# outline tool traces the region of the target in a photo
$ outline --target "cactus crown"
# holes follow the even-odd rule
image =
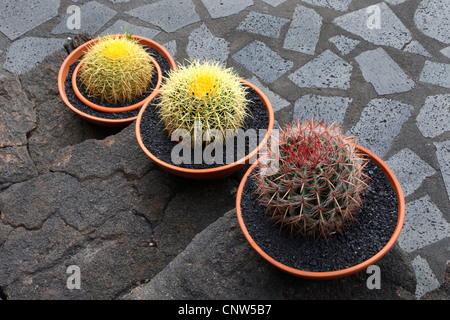
[[[245,123],[245,119],[249,113],[247,104],[250,102],[246,99],[246,89],[233,72],[232,68],[224,68],[220,63],[207,61],[203,62],[196,60],[186,66],[182,65],[175,71],[170,71],[160,92],[159,115],[164,122],[167,131],[171,134],[178,129],[183,129],[190,133],[191,139],[196,144],[201,143],[202,137],[212,129],[218,130],[224,138],[233,131],[243,127]],[[201,124],[201,137],[194,135],[196,127]]]
[[[347,222],[352,220],[354,211],[361,206],[360,194],[367,186],[366,181],[367,177],[362,171],[368,160],[358,153],[354,137],[346,137],[337,125],[333,124],[329,126],[322,122],[316,123],[313,119],[304,123],[296,122],[280,130],[277,169],[275,173],[270,175],[263,175],[261,170],[255,176],[259,200],[272,214],[272,220],[290,229],[291,233],[297,233],[308,236],[329,238],[335,231],[342,232]],[[261,169],[268,164],[260,164]]]
[[[152,79],[155,68],[148,58],[149,54],[145,50],[143,46],[139,44],[137,40],[128,34],[125,36],[110,36],[100,37],[97,42],[90,46],[87,51],[82,60],[83,64],[80,69],[80,78],[89,96],[112,103],[126,103],[132,101],[145,93]]]

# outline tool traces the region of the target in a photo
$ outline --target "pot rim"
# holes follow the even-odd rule
[[[84,61],[80,61],[80,62],[75,69],[72,76],[72,87],[77,97],[86,105],[91,108],[99,111],[113,113],[117,113],[129,111],[133,111],[143,105],[147,99],[150,101],[158,95],[158,91],[162,82],[162,74],[161,69],[159,65],[154,58],[148,55],[148,57],[153,65],[154,65],[157,72],[158,81],[155,87],[149,95],[149,96],[132,105],[121,107],[114,108],[101,106],[89,100],[81,94],[78,88],[77,81],[77,76],[82,65]]]
[[[397,240],[403,227],[405,216],[405,202],[403,192],[399,183],[396,177],[392,171],[382,159],[366,148],[356,145],[357,149],[362,153],[368,155],[370,159],[380,167],[388,179],[396,194],[398,202],[398,215],[396,228],[385,246],[378,252],[370,258],[358,264],[348,268],[332,271],[305,271],[287,266],[277,261],[262,250],[251,237],[244,223],[240,205],[245,183],[251,173],[259,163],[259,160],[252,165],[247,171],[242,179],[237,192],[236,203],[236,212],[239,225],[245,237],[255,251],[267,261],[274,266],[289,274],[300,277],[305,278],[322,280],[339,278],[353,274],[365,269],[376,262],[388,252],[393,246]]]
[[[188,175],[203,174],[201,175],[218,173],[232,169],[230,168],[241,166],[247,163],[252,159],[256,159],[259,152],[267,142],[271,135],[274,124],[274,113],[270,101],[264,93],[255,85],[246,80],[239,78],[239,81],[243,84],[253,89],[259,95],[267,109],[269,120],[268,129],[264,137],[258,146],[244,157],[232,163],[222,165],[222,166],[212,168],[200,169],[185,168],[170,164],[161,160],[152,154],[143,143],[140,131],[140,124],[144,113],[150,101],[146,101],[140,110],[136,122],[135,131],[138,142],[142,150],[146,153],[148,157],[158,165],[170,171]]]
[[[65,81],[67,77],[69,68],[81,55],[85,53],[87,46],[99,40],[96,38],[82,44],[70,53],[63,62],[59,70],[58,77],[58,89],[60,96],[66,105],[74,112],[83,118],[90,122],[103,125],[112,126],[123,126],[128,124],[137,119],[137,115],[129,118],[121,119],[110,119],[98,117],[85,113],[73,106],[68,99],[65,90]],[[141,36],[133,35],[140,43],[144,43],[156,50],[167,60],[172,70],[177,70],[177,66],[173,58],[167,50],[162,45],[155,41]],[[125,36],[125,34],[113,34],[108,36]]]

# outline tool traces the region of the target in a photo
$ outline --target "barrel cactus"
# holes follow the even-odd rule
[[[273,221],[288,229],[292,232],[308,236],[329,238],[334,232],[342,232],[348,221],[352,221],[354,212],[361,206],[361,193],[366,189],[368,176],[362,171],[368,160],[357,151],[355,137],[346,137],[337,124],[328,125],[322,122],[317,122],[313,120],[302,123],[297,121],[280,130],[278,156],[271,174],[267,167],[271,163],[260,164],[259,173],[255,174],[257,189],[259,200],[271,213]]]
[[[209,144],[209,139],[203,139],[213,130],[219,132],[225,144],[227,136],[245,125],[245,120],[249,112],[246,88],[239,80],[231,68],[225,68],[219,62],[205,61],[201,62],[197,60],[187,65],[180,65],[177,71],[170,71],[160,91],[160,98],[158,114],[165,124],[166,130],[171,134],[181,128],[190,135],[190,143],[192,147],[202,143]]]
[[[82,59],[82,65],[79,73],[80,79],[88,95],[95,98],[112,103],[124,103],[131,102],[137,97],[143,95],[146,91],[155,73],[155,69],[149,58],[149,55],[141,44],[129,34],[123,36],[117,35],[100,37],[97,42],[89,46],[86,53]]]

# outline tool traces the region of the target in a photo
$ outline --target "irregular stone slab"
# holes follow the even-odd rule
[[[430,138],[434,138],[440,135],[446,131],[450,131],[450,121],[449,123],[450,115],[450,94],[439,95],[431,96],[427,97],[424,104],[419,113],[416,119],[417,126],[421,132],[423,136]]]
[[[61,49],[65,43],[64,39],[41,38],[33,37],[26,37],[13,42],[9,47],[6,55],[6,59],[3,65],[4,69],[18,75],[23,74],[32,69],[48,56]]]
[[[350,130],[350,134],[357,136],[361,145],[369,149],[380,157],[383,157],[390,148],[394,139],[400,132],[403,125],[409,118],[414,107],[394,100],[381,98],[372,100],[369,103],[362,112],[359,122]]]
[[[434,142],[434,144],[436,148],[436,155],[440,166],[440,170],[446,187],[448,196],[450,200],[450,140],[446,140],[448,141],[438,142]]]
[[[353,67],[351,65],[335,54],[331,50],[327,50],[316,58],[304,65],[289,76],[289,79],[295,83],[298,86],[302,88],[335,88],[345,90],[350,88],[350,79]]]
[[[415,85],[414,81],[408,76],[382,48],[380,48],[373,50],[364,52],[355,58],[359,65],[364,78],[373,85],[377,93],[381,95],[404,92],[411,90]]]
[[[414,21],[417,28],[424,34],[446,44],[450,44],[450,34],[448,30],[450,30],[450,13],[448,7],[448,0],[423,0],[419,5],[414,16]]]
[[[29,154],[26,146],[14,146],[12,147],[0,148],[0,185],[8,182],[13,183],[21,182],[37,176],[37,171],[35,166]]]
[[[236,61],[241,64],[255,75],[265,82],[272,83],[292,68],[293,62],[284,59],[264,43],[260,41],[255,40],[233,55],[232,58]]]
[[[431,57],[430,53],[417,41],[414,40],[403,49],[403,51],[407,52],[421,55],[427,57]]]
[[[61,99],[60,96],[36,106],[37,119],[39,119],[37,127],[31,136],[28,140],[28,149],[39,173],[44,173],[48,172],[59,150],[68,146],[77,144],[89,139],[103,139],[108,132],[90,124],[69,109]]]
[[[189,41],[186,48],[186,52],[191,60],[205,60],[216,61],[220,62],[225,63],[228,58],[229,52],[229,43],[225,39],[216,37],[213,35],[205,24],[202,24],[199,28],[194,30],[188,37]]]
[[[412,261],[413,268],[414,268],[417,281],[417,284],[415,293],[416,299],[419,299],[425,295],[425,294],[438,288],[440,285],[438,280],[432,271],[427,261],[419,255]]]
[[[276,7],[285,2],[287,0],[262,0],[266,3],[272,6],[272,7]]]
[[[0,147],[1,148],[12,146],[22,146],[27,144],[27,133],[33,130],[36,125],[36,114],[32,104],[28,99],[18,79],[14,77],[5,77],[0,80]]]
[[[177,52],[177,44],[176,40],[173,40],[163,44],[164,48],[170,53],[172,57],[175,57]]]
[[[385,0],[385,2],[390,3],[388,4],[395,5],[400,4],[406,1],[409,1],[407,0]]]
[[[44,23],[58,15],[58,10],[60,6],[60,0],[18,0],[14,1],[6,0],[0,0],[0,7],[0,31],[6,35],[10,40],[14,40],[22,35]]]
[[[408,148],[404,148],[385,162],[393,171],[399,181],[405,197],[410,195],[420,188],[423,182],[426,178],[435,174],[437,172],[430,165],[421,159],[418,155]]]
[[[448,47],[447,47],[443,49],[440,50],[441,53],[447,57],[450,58],[450,46]]]
[[[37,229],[41,228],[45,221],[54,214],[68,210],[71,214],[77,211],[76,199],[78,192],[82,192],[79,182],[74,178],[68,175],[58,173],[44,175],[24,182],[13,185],[0,194],[0,210],[4,215],[4,222],[15,227],[22,226],[28,229]],[[88,210],[87,215],[92,210]],[[26,197],[18,195],[26,195]]]
[[[353,39],[347,37],[342,35],[338,35],[329,39],[330,43],[331,41],[341,53],[343,55],[345,55],[349,53],[354,50],[356,46],[360,43],[360,41]]]
[[[36,289],[36,283],[33,283],[33,274],[39,270],[44,270],[58,263],[70,248],[76,248],[76,246],[81,244],[80,234],[75,230],[56,217],[52,217],[46,221],[39,230],[29,230],[19,227],[10,232],[7,239],[3,244],[0,251],[0,279],[2,282],[2,286],[8,286],[15,282],[19,282],[22,286],[27,287],[29,292],[33,292],[37,295],[41,291]],[[65,274],[67,266],[60,266],[59,278],[56,273],[54,279],[58,279],[59,285],[67,290],[65,283],[60,279],[66,279]],[[7,291],[8,299],[14,300],[19,298],[20,294],[13,290]],[[48,283],[53,278],[47,278]],[[45,290],[45,285],[39,288]]]
[[[293,119],[296,120],[311,120],[312,116],[316,121],[322,120],[330,124],[334,122],[338,124],[342,125],[347,107],[352,102],[352,98],[341,97],[335,96],[331,97],[314,95],[305,95],[296,101],[294,108]]]
[[[341,0],[337,1],[321,0],[303,0],[303,2],[318,6],[329,8],[340,11],[347,11],[349,6],[352,1],[353,0]]]
[[[367,290],[367,274],[363,271],[348,277],[326,281],[313,281],[292,276],[282,272],[272,266],[258,255],[251,247],[243,236],[236,219],[235,209],[226,214],[196,236],[186,249],[168,264],[166,268],[162,271],[147,284],[134,288],[131,292],[120,298],[124,300],[219,300],[223,299],[230,300],[275,300],[294,299],[298,300],[311,299],[353,299],[357,297],[363,299],[401,299],[397,291],[402,290],[414,292],[415,288],[415,282],[414,271],[406,255],[396,244],[391,251],[377,263],[382,274],[381,281],[382,290]]]
[[[203,4],[207,9],[209,13],[213,19],[218,18],[225,17],[236,14],[242,11],[248,7],[254,4],[252,0],[229,1],[215,0],[201,0]]]
[[[310,55],[314,55],[316,46],[319,39],[322,23],[322,17],[312,9],[299,5],[295,9],[291,23],[285,38],[283,48],[303,53]]]
[[[254,84],[263,91],[271,103],[272,105],[273,111],[276,112],[285,108],[289,106],[291,102],[289,102],[278,95],[261,83],[257,77],[253,77],[248,81]]]
[[[420,75],[419,81],[429,83],[435,85],[441,86],[446,88],[450,88],[450,64],[440,63],[430,61],[426,61],[424,66]]]
[[[398,240],[400,247],[404,250],[410,253],[448,237],[450,237],[450,225],[443,216],[442,212],[439,209],[430,199],[430,198],[428,195],[406,204],[406,213],[404,226]]]
[[[54,53],[48,56],[33,69],[19,76],[20,82],[30,101],[36,106],[42,103],[50,101],[57,97],[61,100],[59,93],[58,87],[56,84],[60,67],[67,55],[67,53],[62,45],[61,48]],[[39,78],[39,82],[35,80]]]
[[[95,1],[90,1],[80,6],[80,29],[69,29],[67,24],[68,20],[74,13],[64,14],[61,19],[59,24],[52,30],[51,34],[74,34],[87,33],[93,36],[93,37],[97,36],[97,32],[111,19],[115,16],[117,12],[110,8],[106,6]]]
[[[239,30],[246,31],[252,33],[258,34],[269,37],[276,38],[280,38],[281,28],[290,20],[282,18],[256,12],[250,12],[245,19],[237,28]]]
[[[113,34],[125,34],[127,31],[133,35],[136,35],[148,38],[149,39],[155,39],[153,38],[161,32],[159,30],[138,26],[119,19],[118,21],[117,21],[111,26],[101,33],[102,35]]]
[[[87,140],[82,143],[66,147],[58,152],[50,169],[55,172],[65,172],[82,180],[90,178],[105,178],[111,176],[114,172],[121,171],[139,177],[141,177],[155,166],[140,148],[135,137],[134,130],[134,125],[130,125],[118,134],[110,136],[103,140]]]
[[[341,16],[334,19],[333,23],[351,33],[358,35],[363,39],[377,45],[391,46],[397,49],[402,49],[407,43],[411,41],[412,37],[409,31],[385,3],[383,2],[375,5],[379,8],[380,17],[379,21],[381,22],[380,28],[372,27],[372,16],[377,13],[367,8],[371,7],[361,9]],[[369,21],[370,29],[368,23]]]
[[[138,18],[144,21],[160,27],[167,32],[173,32],[192,23],[200,21],[199,17],[195,10],[195,4],[190,0],[164,0],[138,7],[125,13]]]

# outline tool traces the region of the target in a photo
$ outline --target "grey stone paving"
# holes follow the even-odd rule
[[[344,97],[334,96],[329,97],[313,95],[305,95],[295,102],[293,117],[296,120],[310,120],[314,115],[314,119],[325,121],[330,124],[334,122],[340,125],[343,125],[344,116],[348,106],[352,101],[352,99]]]
[[[311,55],[314,55],[316,46],[318,41],[322,24],[322,17],[312,9],[299,5],[295,9],[290,26],[285,38],[283,48]]]
[[[327,50],[317,57],[300,68],[289,76],[289,79],[293,81],[298,86],[302,88],[335,88],[345,90],[350,87],[350,79],[353,67],[348,63],[330,50]]]
[[[450,198],[450,140],[446,140],[448,141],[439,142],[435,142],[434,144],[436,148],[436,153],[440,166],[440,168],[442,175],[446,188],[449,200]]]
[[[450,94],[441,95],[431,96],[427,97],[424,104],[416,118],[417,125],[423,136],[427,137],[434,138],[442,134],[447,131],[450,131]]]
[[[380,26],[376,25],[376,20],[372,24],[372,20],[369,18],[374,15],[376,11],[368,10],[369,7],[355,11],[339,17],[334,20],[334,23],[338,26],[360,37],[365,40],[373,43],[377,45],[390,46],[399,49],[403,48],[412,38],[411,34],[402,22],[384,2],[374,5],[380,11]]]
[[[413,106],[393,100],[382,98],[372,100],[364,109],[359,121],[351,130],[350,133],[359,137],[359,142],[362,146],[371,150],[381,157],[383,158],[392,145],[393,141],[401,131],[403,124],[410,118]],[[381,131],[383,134],[379,135]]]
[[[229,1],[217,0],[201,0],[207,9],[212,18],[218,18],[225,17],[236,14],[247,8],[249,6],[254,4],[252,0]]]
[[[255,40],[238,52],[233,55],[233,59],[241,64],[262,80],[268,83],[273,82],[283,75],[293,67],[293,63],[284,59],[264,43],[260,41]]]
[[[97,35],[97,32],[111,19],[115,16],[117,12],[109,7],[95,1],[91,1],[84,4],[80,6],[80,26],[82,22],[83,28],[81,29],[69,29],[68,20],[74,14],[66,14],[62,16],[60,21],[58,25],[52,30],[52,34],[58,35],[59,34],[77,34],[82,31],[90,34]]]
[[[441,63],[426,61],[423,69],[420,75],[419,81],[420,81],[440,86],[450,88],[450,64]]]
[[[438,40],[446,44],[450,44],[450,35],[448,31],[450,28],[450,22],[448,18],[448,2],[445,0],[422,0],[415,13],[414,18],[414,22],[418,29],[426,35],[433,38]]]
[[[398,239],[400,247],[408,252],[412,252],[450,236],[450,225],[443,216],[443,214],[435,204],[430,201],[430,197],[427,195],[419,199],[409,202],[406,207],[408,213],[405,219],[404,230]]]
[[[9,39],[14,40],[31,30],[39,26],[52,18],[57,16],[60,4],[60,0],[19,0],[15,1],[3,0],[0,3],[0,23],[0,31],[8,37]]]
[[[195,6],[191,0],[170,0],[166,1],[161,1],[135,8],[127,12],[129,14],[151,24],[153,24],[161,28],[167,32],[172,32],[192,23],[199,21],[201,20],[195,10]]]
[[[290,20],[269,15],[256,12],[250,12],[247,16],[245,20],[238,26],[238,30],[240,30],[262,35],[267,37],[280,38],[281,28]]]
[[[160,31],[155,29],[134,25],[130,23],[123,20],[117,20],[115,23],[101,33],[102,35],[113,34],[125,34],[127,31],[132,30],[134,34],[151,39],[152,39],[157,36],[160,32]]]
[[[32,69],[46,57],[51,54],[60,49],[62,45],[66,42],[64,39],[55,39],[31,37],[25,37],[16,41],[9,47],[6,55],[6,59],[3,65],[4,69],[15,74],[22,74]]]
[[[0,190],[0,299],[40,299],[195,298],[313,299],[321,298],[418,299],[448,298],[448,267],[450,259],[450,103],[449,99],[450,77],[450,16],[448,0],[327,1],[323,0],[161,0],[151,1],[109,0],[85,1],[51,0],[10,1],[0,0]],[[235,71],[265,91],[274,108],[276,123],[282,125],[296,118],[317,117],[342,124],[348,134],[357,134],[361,144],[382,157],[397,175],[406,197],[406,222],[395,249],[378,263],[382,271],[382,290],[368,290],[364,271],[350,278],[329,282],[302,281],[274,271],[250,249],[236,224],[233,211],[237,186],[244,171],[218,182],[201,183],[181,179],[160,170],[142,153],[136,142],[133,124],[121,130],[103,128],[87,123],[68,109],[59,96],[55,81],[60,65],[67,54],[63,47],[68,38],[85,31],[93,35],[122,32],[128,28],[134,34],[149,37],[163,44],[178,62],[195,59],[214,59],[233,67]],[[80,265],[83,273],[83,290],[68,290],[60,279],[66,279],[66,267],[73,264]],[[81,29],[69,29],[67,23],[74,13],[65,13],[72,4],[81,9]]]
[[[391,168],[402,186],[402,190],[406,198],[420,188],[423,182],[426,178],[435,174],[437,172],[431,166],[421,159],[418,155],[408,148],[405,148],[386,161],[387,165]],[[404,166],[406,162],[408,165]]]
[[[341,53],[343,55],[345,55],[351,52],[360,42],[360,41],[353,39],[347,37],[342,35],[338,35],[329,39],[329,41],[333,43]]]
[[[355,58],[359,65],[365,79],[372,84],[379,95],[383,95],[409,91],[415,86],[414,82],[382,48],[380,48],[373,50],[364,52]]]
[[[229,53],[229,43],[222,38],[215,37],[204,23],[199,28],[194,30],[189,36],[189,42],[186,48],[186,51],[191,61],[192,60],[213,60],[225,63],[228,57]]]

